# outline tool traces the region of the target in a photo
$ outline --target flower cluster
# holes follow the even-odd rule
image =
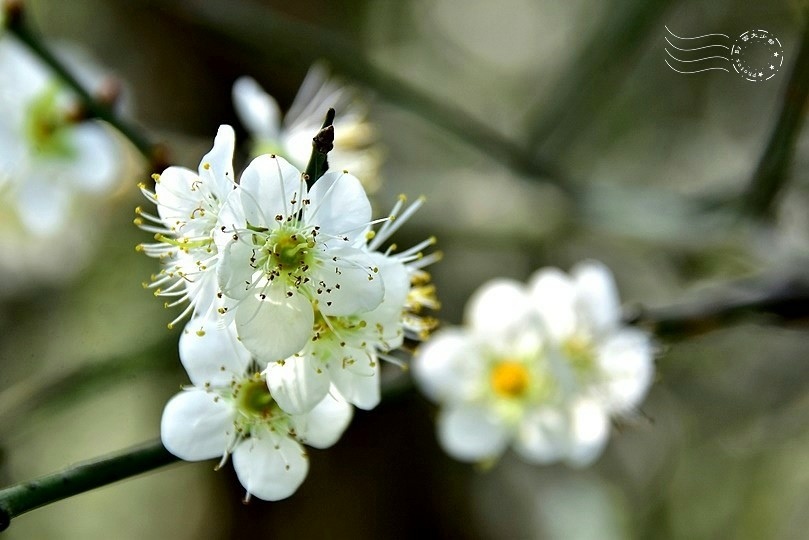
[[[232,453],[237,472],[249,494],[272,500],[292,494],[307,472],[297,441],[324,448],[336,441],[347,423],[351,404],[369,410],[380,402],[379,361],[401,345],[406,335],[422,336],[434,323],[419,314],[419,308],[435,306],[435,297],[422,268],[436,259],[438,254],[423,256],[421,251],[434,243],[433,237],[403,252],[378,250],[421,204],[421,199],[407,207],[401,199],[388,217],[372,221],[370,204],[360,181],[346,172],[327,172],[309,188],[304,174],[283,158],[268,153],[254,158],[236,181],[233,173],[234,132],[229,126],[221,126],[210,152],[203,158],[197,171],[174,166],[155,176],[155,190],[140,186],[145,196],[157,206],[156,216],[138,208],[136,223],[154,234],[156,242],[139,246],[145,253],[161,260],[162,268],[149,285],[157,296],[168,297],[167,306],[187,304],[170,326],[191,314],[181,342],[181,356],[195,387],[171,400],[165,411],[162,432],[167,449],[186,459],[203,459]]]
[[[510,445],[522,458],[534,463],[548,463],[561,460],[578,467],[589,464],[599,456],[608,440],[610,418],[630,414],[643,398],[653,377],[653,354],[649,336],[642,331],[621,325],[617,292],[610,271],[600,263],[586,262],[573,269],[571,277],[556,269],[538,270],[527,285],[502,278],[486,284],[470,299],[466,315],[468,327],[441,329],[419,352],[414,360],[414,375],[419,386],[428,397],[442,406],[438,420],[438,434],[441,445],[451,456],[462,461],[485,462],[498,458]]]

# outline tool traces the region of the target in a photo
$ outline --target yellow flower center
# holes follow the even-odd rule
[[[510,360],[505,360],[497,363],[491,371],[490,376],[491,387],[496,394],[502,397],[513,398],[517,398],[523,396],[529,388],[530,376],[528,369],[523,363]]]

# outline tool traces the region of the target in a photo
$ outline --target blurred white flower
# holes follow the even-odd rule
[[[4,261],[0,268],[17,274],[11,278],[50,279],[43,273],[47,267],[58,281],[77,270],[90,250],[83,242],[92,221],[99,219],[98,209],[123,177],[124,152],[112,130],[96,120],[79,120],[77,99],[44,64],[10,34],[0,39],[0,209],[0,245],[7,251],[15,253],[14,261]],[[66,264],[47,264],[48,252],[58,252]],[[93,67],[77,66],[76,73],[95,75]],[[28,268],[27,261],[35,261],[38,268]],[[66,246],[66,252],[61,252],[60,246]]]
[[[196,312],[203,318],[209,318],[217,304],[216,264],[220,254],[213,238],[220,210],[226,198],[236,187],[232,165],[235,137],[232,127],[223,124],[219,129],[212,149],[202,158],[197,172],[181,167],[171,166],[160,175],[154,175],[155,185],[154,192],[141,183],[140,189],[149,200],[157,206],[157,217],[137,207],[135,223],[144,230],[154,233],[157,242],[138,245],[138,249],[160,260],[162,268],[147,287],[155,289],[155,295],[174,299],[165,303],[166,308],[188,303],[181,314],[169,324],[170,328],[189,313]]]
[[[649,336],[639,330],[621,327],[617,293],[610,272],[602,264],[587,262],[574,269],[570,277],[555,269],[539,270],[527,285],[501,278],[486,284],[471,298],[467,308],[467,328],[441,330],[419,352],[414,360],[414,378],[427,397],[441,405],[438,421],[439,442],[450,455],[461,461],[483,462],[498,458],[510,445],[523,459],[540,464],[562,460],[574,466],[585,466],[600,456],[609,436],[609,417],[630,414],[643,398],[653,378],[653,357]]]
[[[328,109],[336,109],[334,149],[329,153],[329,162],[332,170],[347,170],[360,179],[368,192],[374,192],[378,187],[378,171],[381,160],[379,150],[373,144],[375,139],[374,130],[365,119],[365,107],[355,97],[355,91],[330,79],[326,70],[322,65],[315,65],[309,71],[289,110],[282,120],[279,105],[273,97],[264,91],[256,81],[249,77],[241,77],[234,83],[233,98],[236,112],[253,139],[253,155],[274,154],[282,156],[299,169],[304,170],[308,163],[312,149],[312,139],[320,129]]]
[[[290,415],[283,411],[273,399],[249,352],[240,344],[231,327],[203,323],[192,319],[180,338],[180,357],[194,386],[186,389],[173,397],[165,407],[161,423],[161,437],[164,445],[171,453],[187,461],[197,461],[221,457],[220,468],[231,454],[234,468],[249,497],[253,495],[264,500],[279,500],[293,495],[308,473],[308,458],[300,442],[316,448],[326,448],[333,445],[343,433],[352,418],[352,407],[333,389],[306,415]]]
[[[262,361],[273,362],[284,359],[301,350],[312,337],[316,311],[326,316],[343,316],[375,309],[382,302],[385,290],[376,262],[363,247],[371,222],[371,207],[360,181],[347,173],[327,172],[308,190],[301,172],[282,158],[263,154],[252,161],[242,174],[238,188],[228,198],[221,209],[216,239],[221,256],[218,266],[219,287],[223,295],[236,303],[230,309],[243,344]]]

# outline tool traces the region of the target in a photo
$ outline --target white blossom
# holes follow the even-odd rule
[[[329,172],[323,175],[309,191],[300,171],[279,156],[263,155],[253,160],[241,175],[239,187],[227,199],[221,211],[216,239],[221,256],[218,267],[219,286],[222,294],[235,303],[230,310],[242,343],[262,361],[271,362],[284,359],[300,351],[312,336],[316,311],[327,316],[342,316],[373,310],[382,303],[385,291],[376,262],[363,247],[365,235],[371,225],[371,207],[362,185],[348,173]]]
[[[621,326],[617,293],[609,271],[602,264],[587,262],[574,269],[570,277],[555,269],[539,270],[527,286],[511,280],[498,279],[484,285],[470,300],[466,312],[467,327],[442,329],[418,353],[414,361],[414,374],[417,384],[428,397],[441,405],[438,421],[438,439],[446,451],[458,460],[484,462],[498,458],[510,445],[525,460],[542,464],[560,460],[579,467],[590,463],[600,455],[609,437],[609,418],[630,414],[643,398],[652,380],[653,358],[649,337],[642,331]]]
[[[433,289],[428,285],[429,276],[421,269],[441,257],[438,252],[423,257],[422,250],[435,243],[435,238],[430,238],[400,253],[396,253],[393,245],[383,253],[377,249],[422,205],[422,199],[403,210],[405,201],[402,197],[377,231],[368,231],[364,237],[372,239],[366,244],[360,244],[374,266],[383,285],[384,295],[379,305],[372,309],[338,313],[315,308],[314,325],[310,339],[299,352],[285,359],[270,363],[266,371],[268,383],[273,396],[286,411],[299,413],[311,409],[326,393],[330,384],[335,386],[350,403],[364,409],[373,409],[380,402],[380,359],[402,364],[389,353],[401,346],[406,335],[415,339],[422,339],[435,324],[434,320],[417,313],[423,308],[439,308]],[[414,279],[418,284],[410,285]]]
[[[218,307],[216,269],[219,253],[213,238],[218,216],[225,199],[236,186],[233,170],[234,132],[230,126],[222,125],[219,129],[212,148],[202,159],[196,172],[182,167],[172,166],[159,175],[154,175],[155,191],[150,191],[143,183],[140,187],[145,196],[158,207],[156,216],[137,208],[138,218],[134,221],[143,229],[154,233],[157,242],[139,245],[139,249],[161,261],[162,268],[147,287],[154,289],[155,295],[172,299],[166,302],[166,308],[186,304],[181,314],[169,324],[169,328],[193,311],[205,318],[210,317],[214,308]]]
[[[97,226],[104,203],[124,175],[124,151],[109,126],[94,120],[83,120],[77,114],[80,102],[52,71],[10,34],[0,39],[0,248],[15,255],[0,263],[0,271],[11,276],[0,288],[19,286],[18,280],[35,279],[58,281],[78,270],[91,252],[87,239],[92,222]],[[82,65],[76,72],[95,74],[95,68]],[[99,80],[90,76],[81,79],[90,86]],[[80,58],[68,64],[78,64]]]
[[[337,441],[350,422],[352,409],[334,388],[308,414],[292,415],[284,412],[273,399],[249,352],[239,342],[232,328],[191,320],[180,338],[180,357],[193,385],[173,397],[166,405],[161,422],[161,437],[164,445],[170,452],[184,460],[193,461],[221,458],[219,469],[231,454],[234,468],[247,494],[265,500],[279,500],[290,496],[298,489],[308,473],[308,459],[301,443],[317,448],[327,448]]]
[[[378,170],[381,159],[379,150],[374,147],[374,130],[365,119],[365,107],[355,97],[355,91],[329,78],[326,69],[320,64],[310,69],[283,121],[279,105],[273,97],[264,91],[256,81],[249,77],[241,77],[233,85],[233,99],[236,111],[253,140],[253,155],[270,154],[280,155],[301,170],[306,168],[312,149],[312,139],[321,127],[327,110],[333,107],[336,111],[334,148],[329,154],[329,162],[357,176],[369,192],[375,191],[378,186]]]

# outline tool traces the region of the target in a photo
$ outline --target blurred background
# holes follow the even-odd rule
[[[539,266],[569,267],[580,259],[597,258],[612,267],[625,303],[656,307],[703,299],[738,279],[802,272],[809,253],[809,135],[799,136],[786,188],[770,221],[747,220],[728,210],[744,194],[773,128],[801,38],[800,2],[593,0],[377,0],[266,2],[251,0],[31,0],[29,18],[50,41],[78,44],[124,83],[128,116],[169,149],[169,161],[195,169],[221,123],[233,124],[245,143],[231,100],[232,83],[241,75],[253,75],[286,109],[313,60],[322,59],[363,94],[383,155],[380,189],[373,195],[376,215],[385,215],[399,193],[427,196],[427,203],[396,237],[401,247],[435,234],[445,258],[431,269],[447,323],[461,323],[466,299],[482,282],[500,275],[524,280]],[[753,317],[706,334],[660,342],[656,381],[638,419],[615,427],[605,455],[590,469],[527,466],[509,453],[490,471],[456,463],[442,453],[434,436],[434,408],[414,392],[398,393],[370,413],[359,411],[339,444],[326,451],[311,450],[310,475],[295,496],[282,502],[241,504],[243,492],[230,466],[215,474],[212,462],[178,464],[39,509],[13,520],[8,539],[55,538],[381,538],[804,538],[809,525],[809,332]],[[30,283],[4,293],[0,307],[0,483],[10,484],[159,436],[162,405],[187,381],[176,356],[178,332],[165,329],[175,314],[140,286],[158,266],[133,248],[151,237],[132,225],[134,207],[145,203],[135,184],[153,172],[133,157],[129,173],[86,231],[88,258],[79,270],[55,284]],[[682,37],[721,32],[732,37],[758,27],[780,37],[786,61],[775,79],[757,84],[720,70],[690,75],[673,72],[664,62],[664,24]],[[58,273],[62,261],[46,261]],[[249,149],[239,148],[242,167]]]

